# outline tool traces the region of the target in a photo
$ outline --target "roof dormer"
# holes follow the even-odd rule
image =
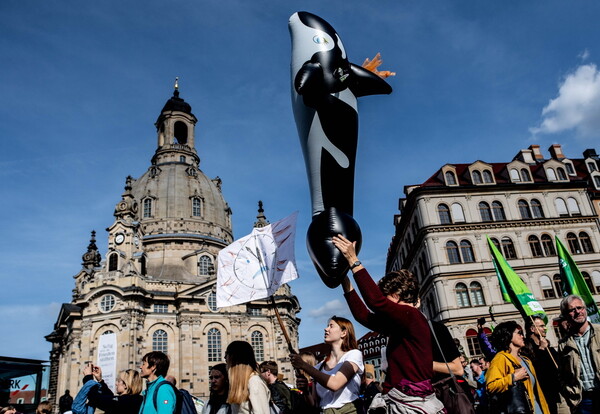
[[[492,167],[491,165],[481,161],[476,161],[475,163],[471,164],[468,168],[469,173],[472,184],[477,185],[491,185],[495,184],[495,180]]]
[[[446,185],[447,186],[458,186],[458,180],[455,166],[450,164],[446,164],[446,165],[442,167],[441,172],[442,178]]]
[[[519,160],[515,160],[505,166],[506,167],[510,181],[513,183],[529,183],[533,182],[532,175],[529,164],[525,162]]]

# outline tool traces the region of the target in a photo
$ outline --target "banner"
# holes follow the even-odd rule
[[[548,320],[546,313],[526,285],[511,267],[488,236],[486,236],[489,248],[492,255],[492,259],[499,281],[500,286],[504,300],[513,304],[521,314],[525,320],[529,320],[529,316],[534,315],[538,315],[542,317],[546,324]]]
[[[98,357],[96,365],[100,367],[102,371],[102,377],[107,386],[116,394],[115,381],[116,383],[116,370],[117,348],[116,333],[102,334],[99,339],[98,350]]]
[[[289,216],[263,228],[254,228],[251,234],[238,240],[221,250],[218,256],[217,281],[217,308],[244,303],[254,300],[266,298],[272,295],[281,285],[297,278],[298,276],[295,263],[295,234],[297,211]]]
[[[591,322],[596,323],[600,323],[600,317],[597,305],[580,271],[565,246],[560,242],[559,238],[555,236],[561,279],[561,285],[564,297],[570,294],[579,295],[583,300],[586,306],[588,316]]]

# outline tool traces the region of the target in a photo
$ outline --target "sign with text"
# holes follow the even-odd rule
[[[97,366],[101,367],[103,380],[113,393],[116,392],[115,386],[116,376],[117,343],[115,333],[108,333],[100,336],[99,340]]]

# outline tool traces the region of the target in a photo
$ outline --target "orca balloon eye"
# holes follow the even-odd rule
[[[329,43],[325,37],[319,35],[315,35],[313,38],[313,41],[317,44],[327,44]]]

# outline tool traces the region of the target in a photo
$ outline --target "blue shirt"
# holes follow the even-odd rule
[[[151,382],[147,382],[146,390],[142,392],[144,398],[139,414],[174,414],[176,403],[176,396],[173,387],[167,384],[162,385],[158,389],[158,394],[156,400],[156,408],[154,405],[154,395],[157,385],[165,380],[162,376],[158,376],[158,378]]]

